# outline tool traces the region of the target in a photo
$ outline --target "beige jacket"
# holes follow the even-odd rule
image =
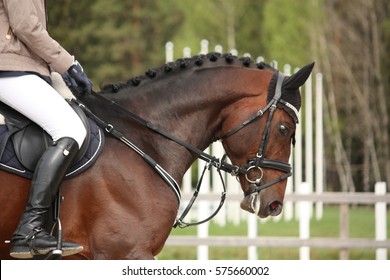
[[[33,71],[45,76],[50,76],[50,68],[53,70],[62,74],[73,64],[73,57],[53,39],[49,35],[46,29],[46,22],[45,5],[44,0],[0,0],[0,71]]]

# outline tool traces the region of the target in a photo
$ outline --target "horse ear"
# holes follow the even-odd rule
[[[315,63],[314,62],[312,63],[307,65],[302,68],[296,73],[291,76],[286,78],[283,84],[284,89],[288,89],[286,90],[293,89],[297,89],[305,83],[305,82],[308,78],[313,68]]]

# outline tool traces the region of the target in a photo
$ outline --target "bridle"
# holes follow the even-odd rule
[[[227,133],[220,139],[223,141],[257,119],[261,117],[269,110],[269,114],[256,157],[249,159],[247,164],[239,169],[245,176],[245,178],[251,185],[248,191],[244,193],[247,196],[253,193],[260,191],[286,179],[292,175],[292,169],[290,163],[265,158],[264,156],[266,147],[268,143],[271,127],[272,118],[279,102],[291,109],[295,109],[295,114],[298,115],[298,113],[294,106],[281,99],[282,93],[282,87],[285,76],[282,73],[278,72],[277,81],[273,98],[269,101],[265,107],[259,110],[251,117],[238,126]],[[262,184],[263,168],[272,169],[284,172],[285,174],[274,180]],[[260,172],[260,176],[257,178],[249,178],[249,173],[252,169],[256,169]]]
[[[277,71],[277,81],[274,96],[265,107],[259,110],[251,117],[238,126],[221,137],[221,141],[223,141],[262,116],[269,110],[269,114],[258,152],[255,158],[249,159],[247,165],[241,167],[229,163],[225,160],[226,156],[221,159],[214,157],[170,134],[148,121],[129,111],[114,101],[110,100],[99,94],[92,92],[93,97],[103,99],[106,104],[114,107],[116,111],[120,111],[125,115],[138,123],[186,148],[192,152],[198,155],[198,158],[207,162],[192,199],[184,211],[180,218],[178,218],[174,226],[184,227],[192,225],[197,225],[207,221],[214,217],[221,208],[224,202],[226,194],[226,189],[223,178],[220,171],[224,171],[236,177],[244,175],[246,179],[251,185],[250,189],[244,193],[247,196],[253,193],[258,192],[282,181],[292,175],[292,169],[289,163],[276,160],[268,159],[263,156],[269,139],[272,118],[279,102],[293,110],[297,117],[299,112],[290,104],[282,99],[282,87],[285,76],[281,73]],[[224,190],[221,196],[221,201],[215,212],[208,218],[202,221],[194,223],[185,223],[182,221],[192,206],[198,194],[205,170],[213,166],[217,168]],[[128,139],[112,125],[101,119],[89,110],[84,104],[77,100],[72,100],[91,118],[102,128],[108,133],[119,140],[139,154],[162,178],[171,188],[174,192],[180,205],[181,196],[180,187],[171,175],[166,171],[150,156],[145,153]],[[262,184],[263,168],[273,169],[286,173],[273,181]],[[249,173],[252,169],[256,169],[260,171],[261,176],[258,178],[249,178]]]

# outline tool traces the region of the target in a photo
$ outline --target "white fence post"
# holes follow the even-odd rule
[[[385,202],[376,202],[375,205],[375,228],[376,240],[379,241],[383,241],[387,239],[387,232],[386,225],[387,221],[386,204]],[[384,182],[377,182],[375,185],[375,194],[378,195],[384,195],[386,192],[386,183]],[[380,249],[376,249],[376,259],[379,260],[386,260],[387,258],[387,249],[383,248],[378,248]]]
[[[204,200],[199,202],[198,211],[198,219],[204,219],[208,217],[210,213],[210,202]],[[202,186],[200,189],[199,193],[207,194],[211,192],[210,183],[210,172],[206,171],[204,175]],[[197,254],[198,260],[208,260],[209,256],[209,249],[207,245],[199,245],[197,248]],[[197,226],[197,234],[198,238],[207,238],[209,235],[209,223],[207,222]],[[204,166],[199,163],[204,163],[198,160],[198,178],[200,177]],[[207,148],[204,153],[209,153],[211,148]]]
[[[256,63],[264,62],[265,61],[264,57],[260,56],[259,55],[256,59]]]
[[[254,214],[249,214],[248,217],[247,221],[248,223],[248,237],[249,239],[256,238],[258,235],[258,220],[256,215]],[[258,259],[257,246],[251,245],[252,246],[248,246],[247,253],[248,251],[248,260],[256,260]]]
[[[313,113],[312,94],[313,96],[312,89],[312,76],[310,73],[309,77],[305,83],[305,125],[305,148],[304,146],[305,152],[305,180],[309,185],[311,194],[313,191],[313,164],[314,166],[313,159]],[[310,217],[312,217],[313,211],[313,207],[311,203],[310,208]]]
[[[173,54],[174,44],[171,42],[167,42],[165,46],[166,56],[166,63],[171,62],[173,62],[174,58]]]
[[[223,47],[220,45],[216,45],[214,49],[215,52],[219,53],[223,53]]]
[[[299,217],[299,238],[301,239],[305,239],[305,240],[310,238],[310,212],[312,203],[309,201],[300,201],[299,203],[298,201]],[[302,246],[299,250],[300,254],[300,259],[303,260],[309,260],[310,258],[310,247],[306,246]],[[310,194],[310,184],[306,182],[302,182],[299,186],[298,190],[299,194],[307,195]]]
[[[302,179],[303,168],[302,159],[302,153],[303,155],[302,148],[302,120],[301,116],[302,116],[301,110],[300,109],[298,118],[301,122],[297,124],[296,128],[295,137],[296,141],[295,148],[293,152],[293,160],[294,158],[293,170],[294,186],[296,192],[303,180]],[[296,215],[296,220],[298,220],[300,215]],[[300,69],[295,69],[294,72],[296,72]],[[297,208],[299,207],[296,207],[296,212],[299,212]]]
[[[238,56],[238,51],[235,49],[231,49],[230,52],[233,56]]]
[[[278,62],[276,60],[272,60],[270,63],[270,64],[273,68],[278,69]]]
[[[287,201],[284,204],[283,208],[283,212],[284,218],[286,221],[291,221],[293,217],[294,212],[293,209],[293,202]],[[286,187],[285,194],[288,195],[293,193],[293,183],[292,178],[288,178]],[[289,64],[285,64],[283,70],[284,74],[288,76],[291,76],[291,67]],[[293,152],[291,152],[291,153],[289,161],[293,166]]]
[[[315,135],[315,147],[316,153],[315,152],[316,161],[315,168],[316,173],[315,178],[315,190],[316,194],[322,194],[324,190],[324,163],[323,140],[323,77],[321,73],[317,73],[316,76],[316,109],[315,113],[316,115],[315,122],[316,120]],[[323,202],[316,202],[316,219],[319,220],[323,217]]]
[[[208,40],[204,39],[201,42],[201,49],[200,54],[204,54],[204,55],[208,53],[209,44]]]
[[[191,48],[187,47],[186,46],[183,50],[183,58],[190,58],[191,56]]]

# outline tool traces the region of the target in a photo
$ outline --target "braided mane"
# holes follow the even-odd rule
[[[200,67],[214,63],[218,63],[218,65],[226,65],[224,64],[233,65],[240,65],[244,67],[252,68],[265,69],[274,69],[269,65],[263,62],[257,63],[248,57],[242,57],[240,58],[229,53],[224,54],[213,52],[203,55],[197,55],[190,58],[182,58],[178,59],[174,62],[169,62],[158,68],[153,68],[146,71],[144,75],[132,77],[126,82],[121,82],[112,84],[107,84],[101,87],[102,92],[107,93],[115,93],[124,88],[129,87],[136,87],[141,85],[145,81],[151,80],[163,74],[171,73],[175,71],[193,68],[194,67]]]

